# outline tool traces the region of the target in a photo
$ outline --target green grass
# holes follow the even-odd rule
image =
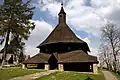
[[[120,80],[120,75],[116,73],[112,72],[110,72],[114,75],[115,75],[118,80]]]
[[[32,70],[27,69],[15,68],[2,68],[4,69],[0,69],[0,80],[7,80],[14,77],[23,76],[25,75],[34,73],[44,71],[42,70],[34,70],[30,69]]]
[[[84,80],[89,77],[93,79],[91,80],[105,80],[104,76],[101,72],[98,74],[91,74],[85,73],[71,72],[58,72],[51,74],[47,76],[44,76],[36,80]]]

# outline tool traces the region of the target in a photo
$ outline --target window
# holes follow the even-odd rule
[[[71,47],[68,47],[68,50],[71,50]]]

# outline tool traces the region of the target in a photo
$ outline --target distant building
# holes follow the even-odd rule
[[[13,49],[13,47],[9,45],[8,44],[6,55],[6,63],[4,64],[16,64],[20,63],[24,60],[26,60],[30,58],[30,55],[28,55],[28,56],[23,54],[19,54],[15,55]],[[0,55],[0,65],[2,62],[4,50],[4,47],[2,50],[1,48]]]
[[[25,60],[30,59],[30,55],[25,55]]]
[[[6,59],[7,63],[5,64],[13,64],[13,59],[14,57],[12,53],[11,54],[12,50],[11,52],[12,48],[13,47],[8,46],[7,50]],[[0,65],[2,62],[3,56],[4,50],[4,49],[5,48],[1,49],[0,54]]]
[[[72,31],[66,23],[66,14],[62,6],[60,11],[58,15],[59,17],[59,22],[58,24],[55,28],[45,40],[38,46],[36,47],[40,49],[40,53],[23,62],[23,65],[24,63],[26,67],[31,64],[36,64],[37,66],[37,68],[48,70],[52,70],[56,69],[62,71],[73,71],[88,72],[92,72],[97,73],[97,66],[98,60],[97,62],[97,57],[89,55],[87,52],[89,51],[90,53],[90,50],[86,42],[85,42],[77,37]]]

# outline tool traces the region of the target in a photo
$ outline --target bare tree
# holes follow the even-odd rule
[[[111,53],[110,53],[108,45],[101,44],[99,51],[100,52],[99,57],[100,62],[101,66],[104,66],[106,64],[107,69],[110,70],[111,70]]]
[[[119,27],[111,23],[107,23],[109,24],[105,24],[107,25],[103,27],[102,30],[102,36],[101,36],[104,43],[106,43],[110,44],[109,48],[110,46],[110,52],[111,50],[110,54],[111,52],[113,56],[114,61],[113,59],[113,65],[115,73],[117,70],[117,56],[120,50],[120,32]]]

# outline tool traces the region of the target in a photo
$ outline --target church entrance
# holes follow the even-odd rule
[[[49,62],[49,69],[52,70],[58,69],[58,63],[57,65],[58,60],[56,59],[54,55],[52,55],[49,59],[48,64]]]

